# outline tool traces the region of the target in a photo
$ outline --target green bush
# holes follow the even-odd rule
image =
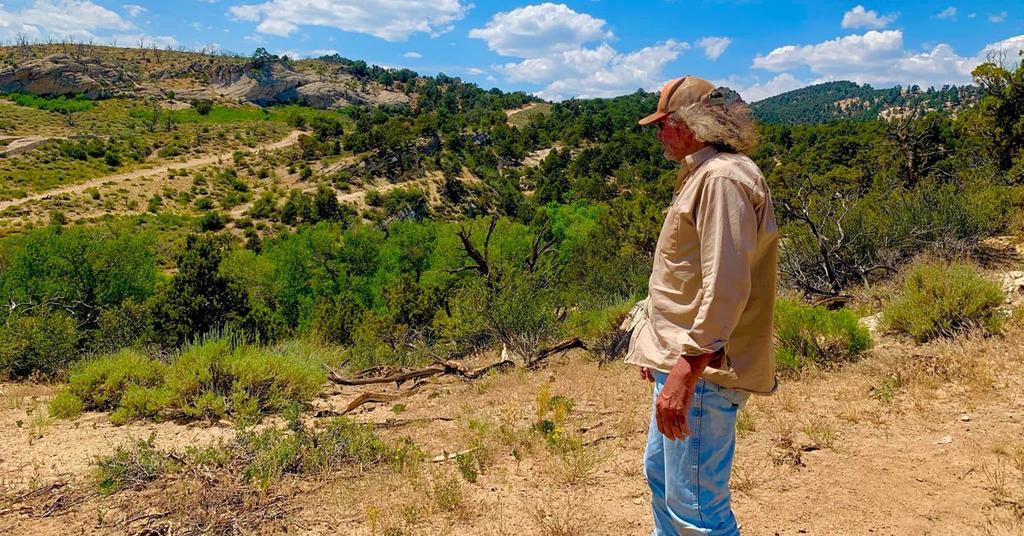
[[[120,349],[134,346],[143,341],[149,327],[151,310],[144,304],[139,303],[132,299],[127,299],[119,305],[101,310],[98,317],[96,329],[92,334],[92,350],[98,354],[113,353]]]
[[[229,415],[251,419],[266,413],[280,411],[292,403],[307,403],[320,389],[326,379],[326,372],[320,360],[301,348],[285,347],[276,352],[269,348],[251,345],[232,345],[229,339],[222,337],[189,346],[175,360],[167,371],[166,382],[172,409],[188,419],[219,419]]]
[[[981,329],[988,333],[997,333],[1001,329],[1002,317],[997,310],[1005,298],[999,287],[994,283],[987,280],[969,265],[958,263],[949,264],[930,262],[913,266],[904,279],[901,295],[883,310],[883,327],[888,330],[911,335],[918,343],[945,336],[951,336],[973,329]]]
[[[83,400],[66,389],[56,395],[49,405],[48,410],[50,416],[56,418],[67,419],[76,417],[83,411]]]
[[[164,453],[156,449],[154,445],[155,435],[151,435],[147,440],[139,440],[131,444],[119,446],[112,455],[99,457],[96,461],[95,477],[97,486],[101,494],[108,495],[123,489],[137,489],[167,473],[172,472],[175,468],[175,463]]]
[[[166,366],[162,363],[150,358],[135,350],[127,349],[93,360],[84,363],[71,372],[68,387],[59,394],[50,408],[50,416],[66,418],[75,416],[79,411],[71,411],[76,405],[81,409],[104,411],[117,410],[122,404],[122,400],[131,388],[147,388],[159,386],[162,382]]]
[[[326,371],[314,348],[297,343],[273,348],[255,345],[236,344],[227,337],[217,337],[188,346],[168,365],[145,356],[137,350],[127,349],[85,363],[71,374],[69,385],[54,401],[50,410],[52,416],[66,418],[76,416],[82,409],[110,411],[112,423],[121,424],[137,419],[161,420],[167,418],[190,420],[232,417],[252,422],[267,413],[282,411],[292,404],[304,404],[313,398],[326,380]]]
[[[22,316],[9,319],[6,326],[0,328],[0,375],[18,379],[37,374],[49,377],[55,377],[79,357],[78,351],[81,334],[74,319],[68,314],[55,310],[38,316]]]
[[[364,467],[385,463],[393,466],[423,457],[419,451],[406,445],[392,446],[380,439],[369,426],[342,417],[329,420],[322,431],[311,431],[295,420],[291,425],[292,433],[271,427],[259,433],[247,432],[241,433],[236,441],[243,459],[249,460],[243,472],[243,478],[248,482],[265,488],[285,475],[294,474],[321,476],[345,464],[356,464]]]
[[[830,366],[855,360],[871,346],[870,332],[859,324],[857,318],[848,310],[831,311],[824,308],[807,306],[790,300],[780,299],[776,304],[774,315],[775,349],[778,370],[783,373],[795,373],[810,365]]]

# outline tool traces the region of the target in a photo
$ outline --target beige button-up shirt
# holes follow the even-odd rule
[[[706,369],[702,378],[721,386],[759,394],[770,394],[776,387],[773,347],[773,315],[776,287],[778,234],[770,194],[763,176],[752,160],[745,155],[721,152],[712,147],[706,147],[686,158],[657,243],[646,303],[641,301],[625,362],[669,373],[681,355],[698,355],[725,349],[725,358]]]

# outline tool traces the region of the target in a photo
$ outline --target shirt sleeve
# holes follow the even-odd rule
[[[755,252],[757,236],[757,219],[751,190],[740,181],[726,177],[712,177],[706,180],[694,211],[695,226],[700,244],[703,294],[700,306],[691,329],[683,334],[682,355],[697,355],[718,351],[727,343],[746,305],[751,289],[750,257]]]

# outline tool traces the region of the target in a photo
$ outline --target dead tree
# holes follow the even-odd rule
[[[938,118],[933,115],[921,118],[920,109],[915,109],[909,114],[891,117],[886,123],[886,139],[900,157],[900,163],[903,170],[906,188],[914,188],[924,176],[933,170],[939,161],[950,154],[951,150],[942,144]]]
[[[538,235],[531,240],[531,250],[522,261],[509,263],[500,266],[491,258],[490,242],[498,220],[497,216],[492,216],[482,247],[476,247],[466,227],[461,227],[456,233],[462,243],[466,263],[461,267],[449,270],[450,273],[474,272],[482,279],[483,287],[479,312],[485,317],[489,329],[502,344],[511,358],[518,358],[525,366],[531,367],[545,357],[540,347],[552,334],[551,326],[556,315],[553,304],[550,311],[545,310],[544,294],[557,274],[557,267],[552,263],[545,262],[554,250],[555,238]]]

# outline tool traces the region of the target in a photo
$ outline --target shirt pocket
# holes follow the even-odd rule
[[[674,258],[678,255],[680,247],[679,241],[680,215],[678,208],[673,204],[669,208],[666,214],[664,222],[658,237],[657,246],[657,252],[662,255],[670,259]]]
[[[641,308],[637,311],[637,317],[633,318],[631,322],[631,330],[629,342],[625,353],[624,360],[629,362],[636,350],[638,338],[642,330],[646,328],[649,321],[649,317],[645,302],[645,306]]]

